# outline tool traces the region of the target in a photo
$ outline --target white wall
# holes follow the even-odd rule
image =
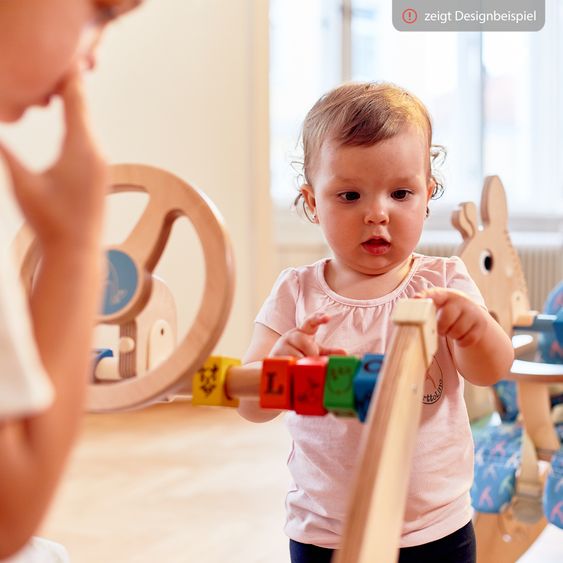
[[[269,191],[268,142],[268,1],[261,0],[146,0],[144,7],[109,28],[99,52],[97,69],[87,80],[87,91],[95,131],[105,154],[111,162],[141,162],[168,169],[206,192],[222,213],[234,245],[237,268],[237,287],[233,310],[217,352],[241,357],[249,340],[253,316],[271,286],[274,271]],[[42,166],[55,155],[60,134],[59,107],[46,111],[31,111],[22,124],[0,130],[0,135],[33,166]],[[181,240],[170,247],[164,268],[158,271],[180,290],[175,292],[181,323],[186,324],[196,307],[201,279],[201,260],[197,249],[186,249],[186,242]],[[134,195],[131,203],[119,201],[120,210],[109,214],[108,241],[113,233],[123,231],[135,215]]]

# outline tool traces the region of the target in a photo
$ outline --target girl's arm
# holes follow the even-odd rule
[[[442,336],[446,336],[450,342],[457,368],[464,378],[474,384],[484,386],[492,385],[508,373],[514,359],[514,353],[511,340],[501,327],[488,312],[463,293],[454,289],[440,288],[433,288],[422,293],[421,296],[431,298],[437,307],[437,325],[438,333]]]
[[[330,316],[321,312],[311,314],[305,319],[302,325],[290,330],[282,335],[259,323],[256,323],[250,346],[243,360],[243,364],[262,360],[267,357],[284,356],[292,356],[298,358],[306,356],[312,356],[336,354],[345,354],[345,350],[338,348],[326,348],[320,345],[314,340],[319,326],[326,323],[330,320]],[[260,409],[258,400],[247,399],[240,402],[239,413],[245,418],[253,422],[264,422],[275,418],[281,411],[272,409],[266,410]]]
[[[243,360],[244,365],[257,361],[261,361],[268,356],[281,335],[261,323],[255,323],[251,342]],[[244,418],[252,422],[266,422],[276,417],[281,411],[272,409],[267,410],[259,408],[259,398],[253,399],[241,399],[238,409],[239,414]]]

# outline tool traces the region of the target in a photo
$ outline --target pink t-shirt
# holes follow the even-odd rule
[[[421,422],[416,441],[400,547],[418,545],[439,539],[466,525],[472,519],[469,492],[473,476],[473,445],[467,412],[463,398],[463,380],[456,371],[446,339],[440,337],[438,351],[426,377]],[[327,347],[342,347],[351,355],[361,356],[367,353],[384,353],[392,327],[391,314],[397,299],[413,297],[420,290],[435,287],[448,287],[463,291],[483,307],[483,299],[460,259],[424,256],[416,254],[410,272],[399,286],[387,295],[372,300],[356,300],[340,296],[330,289],[324,278],[325,259],[308,266],[283,270],[255,320],[281,334],[300,325],[307,316],[319,310],[332,315],[329,323],[320,327],[317,334],[318,342]],[[340,540],[363,426],[357,419],[337,417],[331,414],[322,417],[302,416],[288,411],[285,420],[294,443],[287,463],[294,482],[286,498],[287,517],[285,532],[293,540],[329,548],[339,548]]]

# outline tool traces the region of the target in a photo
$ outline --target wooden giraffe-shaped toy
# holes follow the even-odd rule
[[[462,234],[463,242],[456,253],[464,262],[471,276],[481,291],[490,314],[499,322],[507,334],[512,335],[514,326],[521,324],[525,325],[538,314],[530,309],[527,288],[519,258],[509,236],[507,203],[504,188],[498,175],[485,178],[480,208],[482,222],[480,226],[475,203],[462,203],[452,217],[452,224]],[[535,449],[548,446],[555,449],[559,446],[550,420],[547,386],[540,383],[517,382],[519,402],[526,437],[522,447],[522,459],[517,487],[526,485],[537,492],[531,499],[514,497],[509,507],[500,514],[486,514],[477,512],[474,521],[477,539],[477,560],[481,563],[506,563],[514,561],[523,554],[539,535],[547,523],[541,512],[541,500],[542,478],[539,471]],[[477,387],[465,382],[465,397],[471,420],[482,416],[490,408],[486,400],[493,396],[490,388]]]
[[[484,298],[490,313],[499,323],[507,333],[511,334],[516,321],[524,315],[530,314],[527,287],[518,256],[510,238],[508,227],[508,212],[504,188],[499,176],[490,176],[485,179],[481,201],[481,210],[482,225],[480,225],[475,204],[471,202],[462,203],[452,217],[452,224],[461,233],[463,241],[456,254],[463,260]]]

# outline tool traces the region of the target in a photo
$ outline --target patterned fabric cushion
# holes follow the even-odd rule
[[[563,529],[563,446],[554,455],[551,462],[551,466],[545,486],[543,498],[544,512],[547,519],[550,523]],[[559,425],[560,436],[563,436],[563,425]]]
[[[516,472],[520,464],[522,431],[520,424],[514,423],[518,415],[516,384],[511,381],[499,381],[494,387],[504,411],[499,414],[503,424],[474,430],[475,450],[475,475],[471,493],[472,505],[476,510],[486,513],[500,513],[514,496]],[[553,456],[543,496],[544,511],[548,521],[563,529],[563,446]],[[563,350],[552,335],[541,334],[539,338],[539,361],[550,363],[563,363]],[[556,314],[563,306],[563,281],[550,294],[546,302],[545,313]],[[552,406],[563,402],[563,395],[551,396]],[[556,429],[563,445],[563,424],[558,424]]]
[[[488,513],[499,513],[510,501],[514,493],[516,471],[520,464],[521,454],[520,449],[522,430],[520,424],[502,424],[498,426],[491,427],[476,440],[475,455],[474,480],[471,492],[472,505],[478,511]]]

